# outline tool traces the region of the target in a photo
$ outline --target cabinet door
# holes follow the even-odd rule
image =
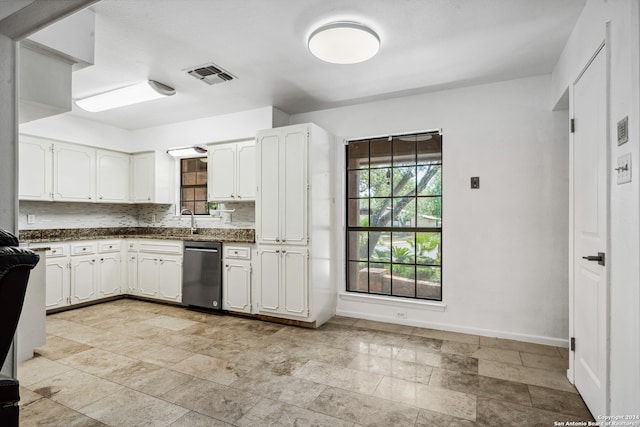
[[[96,260],[94,256],[82,256],[78,257],[71,257],[71,303],[79,303],[93,300],[97,298],[96,289]]]
[[[306,126],[297,126],[283,132],[281,140],[281,181],[280,234],[281,241],[290,244],[307,245],[307,196],[308,190],[307,167],[307,147],[308,135]]]
[[[131,253],[126,257],[128,257],[127,268],[127,291],[129,294],[136,295],[139,293],[138,288],[138,258],[136,253]]]
[[[209,174],[208,178],[209,200],[216,201],[236,201],[235,183],[236,175],[235,153],[236,149],[235,144],[224,144],[219,146],[209,147],[208,168]]]
[[[130,156],[126,154],[111,151],[97,150],[97,198],[98,202],[120,203],[125,203],[129,202],[130,196]]]
[[[132,171],[131,175],[132,179],[132,201],[138,203],[149,202],[149,203],[154,201],[154,190],[155,168],[154,153],[143,153],[133,155],[131,159],[131,167]]]
[[[139,295],[150,297],[156,297],[158,294],[158,256],[153,254],[148,254],[138,253],[138,265],[137,269],[138,277],[138,287]]]
[[[182,257],[178,256],[171,256],[163,255],[159,258],[158,265],[158,297],[168,300],[179,302],[181,302],[182,272]]]
[[[19,200],[52,200],[52,144],[46,141],[28,140],[21,140],[19,144]]]
[[[70,287],[69,264],[68,258],[50,259],[46,261],[46,309],[52,309],[69,305]]]
[[[101,298],[120,294],[121,268],[121,259],[119,254],[104,254],[99,256],[98,261],[98,277],[97,281],[98,285],[98,296]]]
[[[259,310],[265,312],[272,312],[276,313],[280,311],[280,250],[273,248],[263,249],[258,250],[259,276],[258,280],[259,292]]]
[[[282,250],[282,264],[281,275],[283,294],[283,313],[294,316],[308,317],[308,274],[307,276],[308,263],[307,250],[293,247],[290,247]]]
[[[254,140],[249,142],[238,143],[236,147],[236,159],[237,163],[236,172],[236,192],[238,200],[255,200],[256,194],[256,149]]]
[[[251,266],[250,262],[242,261],[226,261],[223,273],[224,297],[224,309],[231,311],[247,313],[251,312],[250,298],[251,284]]]
[[[280,207],[279,164],[279,139],[280,133],[275,131],[272,133],[264,133],[258,138],[257,154],[258,160],[257,167],[258,183],[259,181],[256,208],[256,230],[259,243],[268,244],[279,243],[280,239],[279,232],[280,223],[279,218]]]
[[[96,151],[95,149],[72,144],[54,143],[53,162],[53,196],[54,200],[63,201],[73,201],[90,202],[95,200]]]

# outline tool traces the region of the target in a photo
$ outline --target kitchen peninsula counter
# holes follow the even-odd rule
[[[20,243],[33,243],[103,239],[125,239],[129,238],[142,239],[155,239],[189,241],[209,241],[251,243],[255,243],[255,228],[237,228],[233,227],[217,228],[199,228],[196,234],[191,234],[189,228],[138,227],[111,227],[109,228],[87,228],[19,230],[19,239]]]

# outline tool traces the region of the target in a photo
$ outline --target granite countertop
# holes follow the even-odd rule
[[[110,239],[139,238],[190,241],[209,241],[255,243],[255,230],[251,228],[199,228],[197,234],[191,234],[189,228],[134,227],[114,227],[110,228],[89,228],[57,229],[19,230],[19,242],[24,243],[34,243],[79,240]]]

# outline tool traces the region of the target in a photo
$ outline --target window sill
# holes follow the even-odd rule
[[[337,295],[340,300],[369,303],[389,306],[393,306],[417,309],[427,309],[425,310],[444,312],[446,309],[447,305],[441,302],[436,302],[421,300],[408,300],[399,298],[395,298],[383,296],[342,292]]]

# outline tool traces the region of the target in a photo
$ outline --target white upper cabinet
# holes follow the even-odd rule
[[[160,203],[169,204],[173,203],[174,197],[173,191],[174,187],[173,179],[175,172],[175,164],[174,159],[164,153],[154,152],[147,152],[135,154],[131,156],[131,175],[132,179],[131,194],[132,202],[137,203]]]
[[[258,173],[259,191],[258,195],[259,201],[256,206],[256,225],[258,242],[265,244],[299,244],[306,245],[308,241],[307,214],[308,200],[308,177],[307,172],[308,128],[305,124],[260,132],[258,140]]]
[[[97,201],[104,203],[128,203],[130,200],[130,155],[113,151],[97,150]]]
[[[223,144],[209,147],[208,162],[209,180],[208,178],[209,200],[218,201],[231,201],[235,200],[235,176],[236,172],[235,151],[235,144]]]
[[[61,143],[55,143],[53,153],[53,199],[59,201],[76,201],[91,202],[96,199],[95,190],[96,150],[91,148],[73,144]]]
[[[236,173],[236,192],[238,200],[255,200],[256,194],[256,145],[254,140],[249,141],[236,144],[236,160],[237,164]]]
[[[40,200],[49,201],[53,199],[52,148],[53,150],[53,143],[47,141],[28,138],[21,138],[19,145],[19,200]]]
[[[255,200],[256,179],[255,168],[255,140],[241,142],[215,145],[209,147],[209,181],[208,185],[209,191],[208,199],[212,201],[250,201]]]

